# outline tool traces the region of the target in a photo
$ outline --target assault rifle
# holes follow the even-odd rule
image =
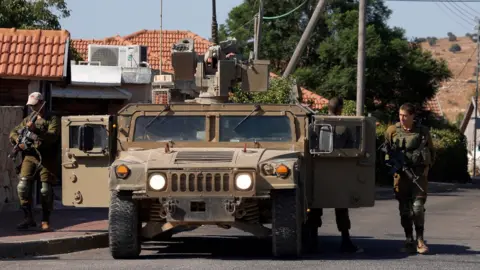
[[[37,153],[39,156],[39,167],[42,162],[42,158],[40,154],[34,147],[34,143],[38,138],[38,136],[29,130],[27,126],[25,126],[25,127],[17,131],[18,135],[19,135],[17,141],[8,157],[12,159],[14,163],[15,162],[17,156],[20,151],[26,151],[24,150],[34,149]],[[30,118],[29,120],[33,123],[35,123],[38,117],[39,112],[34,112]],[[44,102],[38,111],[42,111],[41,110],[45,104],[45,102]]]
[[[413,183],[417,185],[419,189],[423,192],[425,192],[421,186],[419,185],[417,181],[420,178],[415,173],[411,167],[407,165],[405,155],[403,151],[405,148],[405,139],[403,142],[403,147],[400,147],[395,144],[392,145],[386,141],[383,145],[382,150],[385,154],[389,156],[389,160],[386,160],[386,165],[391,168],[388,174],[394,175],[403,172]],[[421,143],[424,144],[424,142]]]

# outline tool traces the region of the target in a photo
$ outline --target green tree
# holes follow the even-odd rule
[[[399,106],[406,101],[421,104],[435,95],[441,82],[452,77],[445,60],[435,60],[429,52],[423,51],[420,47],[410,46],[403,29],[389,27],[386,23],[391,13],[382,0],[373,0],[368,2],[367,13],[366,52],[366,98],[365,103],[369,111],[379,110],[397,112]],[[334,0],[329,1],[299,62],[295,75],[298,83],[307,88],[314,91],[327,98],[338,95],[347,100],[356,100],[358,20],[358,2],[353,0]],[[301,9],[285,17],[274,20],[264,20],[262,27],[262,38],[259,57],[271,60],[273,71],[282,71],[288,62],[313,11],[316,1],[309,1]],[[245,0],[242,4],[234,8],[230,13],[224,29],[226,33],[246,23],[258,9],[254,0]],[[302,3],[302,0],[282,1],[265,0],[265,16],[274,16],[286,13]],[[245,41],[241,35],[232,33],[237,39]]]
[[[58,30],[62,28],[59,21],[60,18],[65,18],[70,16],[70,11],[67,7],[65,0],[46,0],[42,1],[16,0],[2,0],[1,3],[2,8],[0,10],[0,27],[5,28],[34,29],[53,29]],[[58,15],[53,11],[58,11]]]
[[[0,28],[34,29],[55,30],[61,30],[60,19],[62,18],[66,18],[70,16],[70,11],[67,7],[66,0],[38,0],[34,1],[30,0],[1,0],[0,15]],[[82,60],[80,54],[70,45],[70,49],[73,59],[77,60]]]

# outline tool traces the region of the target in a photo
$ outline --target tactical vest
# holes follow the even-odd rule
[[[401,149],[405,151],[405,155],[407,163],[412,166],[431,165],[431,154],[427,145],[427,134],[422,133],[422,127],[418,125],[413,127],[412,131],[408,132],[403,129],[398,122],[396,125],[396,130],[394,134],[392,134],[392,143],[396,145],[397,149]]]

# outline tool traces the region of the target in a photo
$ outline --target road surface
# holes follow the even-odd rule
[[[407,255],[400,252],[404,237],[399,221],[396,201],[386,198],[378,200],[374,208],[356,209],[351,210],[352,228],[351,232],[355,242],[365,249],[365,253],[352,255],[342,255],[337,252],[340,239],[336,230],[333,211],[325,210],[324,227],[320,229],[321,249],[318,254],[308,255],[301,259],[284,261],[272,259],[268,240],[259,240],[237,230],[225,230],[215,227],[204,227],[195,231],[176,235],[170,243],[147,243],[143,248],[140,260],[115,261],[110,256],[108,249],[100,249],[61,255],[15,260],[0,261],[0,269],[154,269],[188,269],[195,270],[206,269],[210,270],[219,269],[289,269],[451,269],[479,269],[480,261],[480,215],[479,211],[480,197],[480,189],[462,189],[454,192],[430,195],[427,202],[426,223],[426,238],[432,253],[428,255]]]

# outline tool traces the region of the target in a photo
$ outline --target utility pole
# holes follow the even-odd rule
[[[366,12],[366,0],[359,0],[358,34],[357,71],[357,84],[356,107],[356,116],[363,116],[365,97],[365,50],[366,20],[365,16]]]
[[[300,40],[282,76],[284,78],[288,77],[292,73],[298,62],[309,40],[312,33],[316,26],[318,21],[320,18],[321,12],[325,5],[325,0],[319,0],[311,18],[308,23],[305,30],[302,35]]]
[[[473,177],[476,177],[476,163],[477,141],[477,133],[478,119],[477,121],[478,115],[478,110],[477,105],[478,107],[479,89],[479,78],[480,56],[480,20],[477,16],[477,24],[476,28],[477,32],[477,61],[475,69],[476,77],[476,84],[475,103],[473,107],[475,112],[474,117],[474,127],[473,129],[474,133],[473,140],[474,138],[473,153]]]
[[[254,50],[254,59],[257,60],[259,59],[259,48],[261,40],[261,34],[263,19],[263,0],[259,0],[259,11],[255,18],[255,25],[254,23],[255,31]]]
[[[163,24],[162,26],[163,18],[163,0],[160,0],[160,31],[159,50],[159,59],[160,65],[159,70],[159,74],[162,75],[162,71],[163,59],[162,55],[163,51]]]

